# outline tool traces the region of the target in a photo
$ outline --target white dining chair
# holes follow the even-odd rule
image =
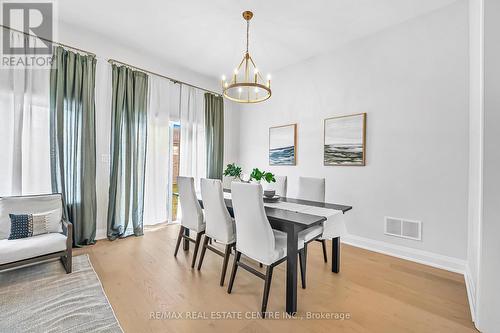
[[[263,190],[261,184],[243,183],[238,183],[234,182],[231,187],[232,197],[232,203],[236,225],[236,251],[230,279],[228,287],[228,293],[231,293],[238,267],[241,267],[251,273],[265,280],[263,297],[261,309],[262,316],[265,317],[271,282],[272,278],[273,268],[286,260],[287,256],[287,236],[284,232],[272,229],[266,215],[263,203]],[[267,266],[265,275],[240,261],[241,254]],[[302,264],[303,257],[304,240],[299,238],[298,242],[299,256]],[[301,269],[305,271],[305,267],[301,265]]]
[[[198,270],[201,269],[205,254],[207,249],[223,257],[223,263],[220,281],[220,286],[224,285],[225,276],[230,255],[236,241],[235,224],[229,213],[224,201],[223,186],[222,182],[217,179],[201,179],[201,192],[205,216],[206,228],[203,244],[198,265]],[[224,253],[208,244],[212,239],[225,246]]]
[[[175,249],[174,256],[177,256],[178,250],[182,239],[184,239],[195,243],[195,245],[191,267],[194,268],[197,254],[202,235],[205,233],[205,225],[203,211],[198,201],[195,190],[193,177],[185,177],[179,176],[178,180],[179,200],[182,212],[181,225]],[[186,234],[186,230],[193,231],[197,234],[195,241]]]
[[[298,199],[310,201],[323,202],[325,201],[325,178],[299,177],[299,186]],[[322,248],[323,252],[324,262],[328,262],[327,261],[326,238],[321,237],[325,228],[323,226],[318,233],[318,229],[312,230],[306,230],[301,233],[301,235],[306,243],[305,248],[306,256],[307,254],[307,244],[313,240],[316,240],[322,243]]]
[[[299,184],[298,199],[312,201],[324,202],[325,198],[325,178],[301,177],[299,177]]]
[[[275,190],[277,195],[281,197],[286,197],[287,195],[287,176],[275,176],[275,178],[276,182],[272,182],[270,183],[264,182],[263,189],[266,190]]]

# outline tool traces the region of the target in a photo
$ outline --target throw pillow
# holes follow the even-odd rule
[[[25,238],[48,233],[48,217],[46,213],[41,213],[37,214],[9,214],[11,221],[11,232],[9,238],[9,240]]]

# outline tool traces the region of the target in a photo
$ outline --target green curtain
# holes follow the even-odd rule
[[[205,99],[205,106],[204,110],[205,114],[206,151],[207,161],[207,177],[210,179],[222,179],[223,173],[223,162],[224,140],[224,105],[223,98],[210,93],[205,93],[204,97]]]
[[[111,240],[128,236],[127,228],[131,221],[134,235],[139,236],[143,234],[143,218],[144,196],[146,150],[147,132],[147,99],[148,77],[144,72],[135,71],[125,66],[119,66],[112,64],[112,117],[111,140],[111,168],[109,194],[107,237]]]
[[[95,100],[94,96],[96,60],[94,56],[79,54],[57,46],[54,50],[50,81],[50,132],[52,187],[52,191],[62,193],[66,209],[65,216],[73,225],[73,241],[75,246],[81,246],[95,243],[96,223],[96,155],[95,132]]]

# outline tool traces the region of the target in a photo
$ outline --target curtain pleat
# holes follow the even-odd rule
[[[195,181],[195,187],[198,191],[200,187],[200,179],[206,177],[206,142],[204,112],[204,97],[202,91],[193,87],[185,86],[181,86],[180,93],[179,111],[180,117],[180,158],[179,175],[182,176],[194,177]]]
[[[50,69],[40,68],[36,66],[27,66],[19,64],[14,67],[6,68],[0,68],[0,142],[2,146],[0,150],[0,196],[23,195],[46,193],[52,193],[51,185],[49,123],[49,91]],[[37,38],[14,31],[10,31],[10,42],[17,47],[40,46],[44,43]]]
[[[125,237],[131,234],[138,236],[143,234],[144,191],[147,133],[147,101],[148,79],[147,74],[122,66],[112,65],[112,117],[111,140],[111,167],[108,210],[108,226],[107,231],[108,239],[113,240],[119,237]],[[127,230],[131,221],[133,230]]]
[[[172,143],[170,139],[170,112],[172,104],[178,97],[178,93],[179,85],[159,77],[150,76],[148,79],[148,110],[147,115],[148,121],[147,142],[144,203],[144,224],[154,224],[163,222],[167,222],[169,215],[169,205],[172,189],[172,176],[171,172],[170,147]]]
[[[50,128],[52,187],[52,191],[62,193],[66,208],[65,215],[69,221],[73,223],[73,240],[75,246],[89,245],[95,243],[96,223],[96,186],[95,182],[96,172],[95,112],[95,100],[94,93],[96,60],[94,56],[84,55],[69,51],[57,46],[54,51],[50,82]]]
[[[211,179],[222,179],[223,173],[224,130],[224,105],[223,98],[210,93],[205,93],[205,106],[204,110],[205,114],[206,155],[206,159],[207,177]]]

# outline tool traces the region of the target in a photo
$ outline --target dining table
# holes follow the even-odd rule
[[[279,197],[276,201],[264,203],[265,212],[272,228],[278,230],[285,232],[287,236],[286,295],[286,312],[293,316],[297,311],[297,289],[298,275],[297,270],[298,248],[298,237],[299,233],[305,230],[321,224],[327,220],[326,214],[321,214],[325,211],[334,211],[343,214],[352,209],[352,206],[323,202],[312,201],[285,197]],[[332,239],[332,256],[331,269],[333,273],[340,273],[340,236]],[[224,189],[224,201],[230,215],[234,217],[231,195],[230,189]],[[201,195],[197,193],[198,201],[203,209],[203,201]],[[184,250],[189,249],[189,242],[185,240],[183,246]],[[189,231],[186,227],[186,235],[189,236]],[[320,215],[310,214],[308,210]],[[297,207],[303,207],[306,209],[294,209]]]

